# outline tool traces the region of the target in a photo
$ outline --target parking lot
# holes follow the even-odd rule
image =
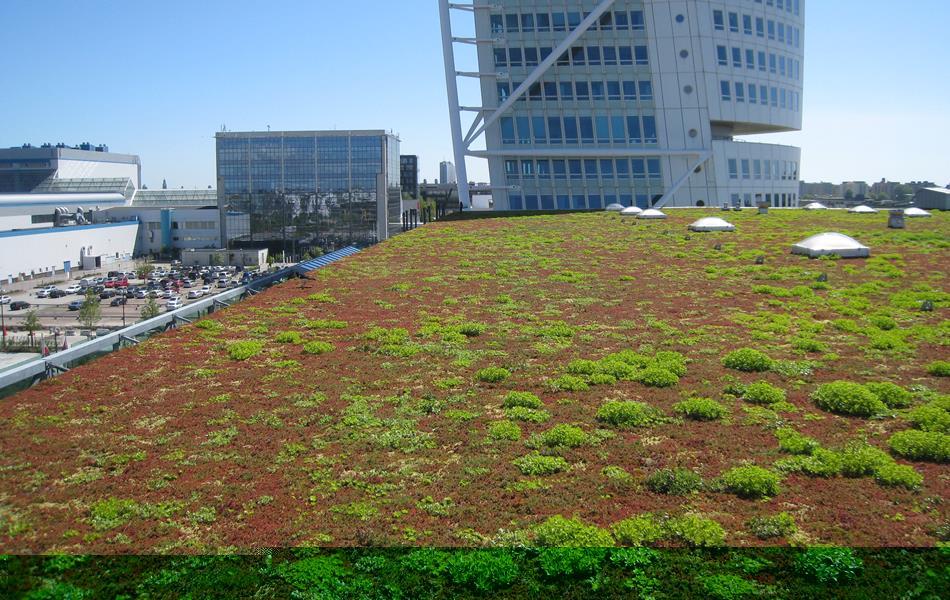
[[[100,296],[101,319],[96,323],[95,328],[113,329],[141,320],[142,308],[149,302],[148,295],[152,296],[160,311],[173,310],[241,284],[241,279],[252,275],[222,267],[200,270],[183,269],[165,265],[155,265],[154,274],[146,280],[128,276],[113,279],[111,285],[107,283],[108,277],[86,278],[89,285],[80,287],[81,276],[54,284],[54,288],[68,293],[51,298],[40,290],[47,285],[25,291],[3,292],[3,319],[8,334],[22,335],[22,328],[28,314],[35,309],[41,327],[48,332],[81,329],[78,309],[70,310],[70,303],[80,304],[86,297],[85,292],[91,288]],[[29,307],[14,309],[22,302],[28,303]],[[176,299],[181,305],[175,306]]]

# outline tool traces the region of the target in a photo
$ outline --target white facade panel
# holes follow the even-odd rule
[[[132,257],[138,223],[122,223],[11,232],[0,232],[0,278],[7,280],[25,275],[63,270],[65,262],[69,261],[73,269],[79,268],[83,256],[113,256],[124,259]]]

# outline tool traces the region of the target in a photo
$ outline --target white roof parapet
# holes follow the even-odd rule
[[[812,236],[792,246],[791,254],[803,255],[812,258],[829,255],[835,255],[845,258],[865,258],[870,256],[870,249],[851,237],[835,232],[827,232]]]

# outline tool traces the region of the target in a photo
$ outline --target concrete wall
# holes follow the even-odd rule
[[[121,258],[128,258],[132,256],[138,226],[138,222],[129,222],[58,228],[36,229],[25,231],[0,232],[0,277],[4,280],[24,274],[64,270],[64,262],[69,261],[73,269],[77,268],[83,255],[117,255]]]

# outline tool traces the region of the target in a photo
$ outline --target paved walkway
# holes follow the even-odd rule
[[[0,370],[4,370],[40,357],[40,354],[30,353],[0,353]]]

